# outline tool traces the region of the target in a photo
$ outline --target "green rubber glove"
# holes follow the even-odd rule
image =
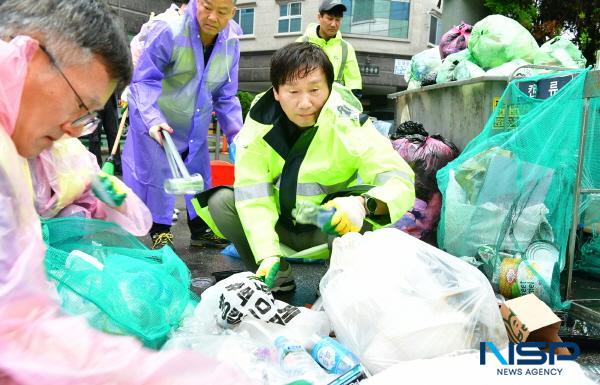
[[[115,177],[107,174],[101,170],[96,176],[92,182],[92,192],[101,201],[112,207],[118,207],[122,205],[127,195],[127,193],[123,186],[122,182]]]
[[[281,258],[278,256],[274,256],[272,257],[268,257],[262,260],[257,271],[255,275],[260,279],[264,281],[266,285],[270,288],[272,288],[275,280],[276,275],[279,270],[281,262]]]

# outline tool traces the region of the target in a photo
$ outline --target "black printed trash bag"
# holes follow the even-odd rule
[[[330,322],[325,312],[290,305],[275,299],[265,284],[254,277],[252,272],[241,272],[220,281],[203,292],[200,303],[189,316],[185,317],[181,325],[170,337],[162,350],[183,349],[196,351],[237,368],[257,384],[278,385],[292,383],[295,379],[292,373],[284,373],[279,363],[280,358],[274,344],[275,339],[280,336],[295,340],[304,345],[308,343],[312,335],[327,336],[331,330]],[[334,380],[323,371],[323,376],[310,383],[327,384]]]

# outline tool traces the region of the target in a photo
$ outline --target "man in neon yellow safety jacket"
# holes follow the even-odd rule
[[[339,31],[344,13],[347,9],[341,0],[323,0],[319,8],[318,23],[309,24],[303,36],[297,39],[297,42],[306,41],[317,45],[323,49],[332,63],[334,71],[334,78],[336,82],[344,85],[352,91],[359,100],[362,96],[362,80],[356,56],[355,51],[351,44],[342,38],[341,32]]]
[[[298,251],[328,243],[328,236],[315,226],[296,223],[291,211],[301,200],[336,208],[330,224],[337,235],[378,227],[363,220],[381,224],[395,223],[414,204],[414,172],[393,149],[389,140],[378,133],[368,118],[361,111],[360,103],[348,89],[334,82],[334,72],[331,63],[323,51],[311,43],[291,43],[278,51],[272,57],[270,75],[273,88],[257,97],[236,140],[237,150],[234,191],[226,188],[196,197],[195,207],[199,214],[233,243],[248,269],[259,267],[257,273],[275,291],[287,291],[295,288],[290,266],[279,258],[283,255],[282,244]]]

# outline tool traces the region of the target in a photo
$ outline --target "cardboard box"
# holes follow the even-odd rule
[[[516,343],[528,341],[533,342],[563,342],[558,335],[561,319],[543,302],[533,294],[529,294],[524,296],[509,300],[500,305],[500,310],[510,342]],[[555,353],[562,354],[570,354],[566,348],[559,348]]]

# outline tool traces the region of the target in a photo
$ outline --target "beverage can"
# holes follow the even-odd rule
[[[515,298],[520,296],[519,287],[517,279],[519,266],[523,260],[520,258],[504,258],[500,264],[499,275],[499,290],[502,295],[507,298]]]

